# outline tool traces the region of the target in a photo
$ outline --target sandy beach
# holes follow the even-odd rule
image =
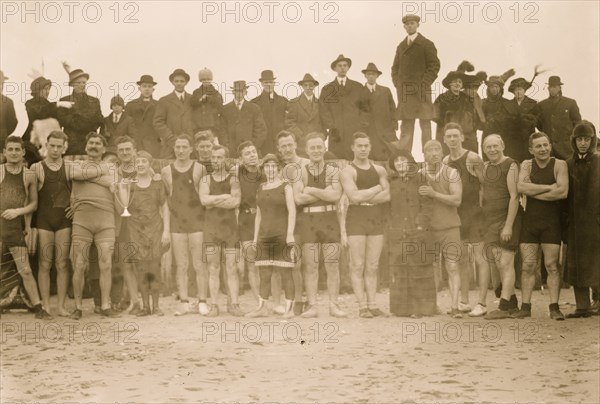
[[[547,295],[534,292],[533,319],[490,322],[483,319],[452,319],[443,315],[420,319],[390,317],[382,319],[358,319],[353,295],[342,295],[340,304],[352,313],[351,318],[339,320],[328,317],[326,297],[320,296],[320,318],[283,320],[275,317],[260,319],[237,319],[226,314],[216,318],[206,318],[196,314],[179,317],[172,316],[177,301],[170,297],[161,300],[166,316],[138,318],[124,314],[120,318],[106,319],[92,313],[91,299],[87,301],[82,322],[60,318],[47,322],[36,321],[31,314],[15,311],[1,316],[1,402],[124,402],[147,403],[236,402],[336,402],[359,403],[424,402],[474,402],[597,403],[600,396],[599,342],[600,321],[598,317],[557,322],[547,317]],[[562,311],[574,311],[572,292],[563,289]],[[384,291],[377,295],[382,307],[388,308],[388,292]],[[439,305],[443,310],[448,304],[448,292],[439,293]],[[250,295],[246,293],[242,301],[244,309],[251,309]]]

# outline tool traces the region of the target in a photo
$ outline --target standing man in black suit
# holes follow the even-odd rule
[[[16,129],[18,121],[16,115],[13,102],[11,99],[1,94],[0,105],[0,149],[4,150],[5,141],[8,136]],[[4,72],[0,71],[0,94],[3,90],[3,85],[5,81],[8,77],[4,76]]]
[[[347,77],[347,73],[352,64],[352,60],[341,54],[331,64],[331,69],[337,73],[337,78],[323,87],[320,99],[320,113],[323,127],[328,131],[328,150],[340,158],[352,161],[354,157],[351,147],[354,133],[359,132],[368,132],[370,118],[369,103],[369,93],[363,85]]]
[[[396,132],[398,128],[398,122],[396,118],[396,106],[390,89],[376,83],[377,78],[383,73],[371,62],[362,72],[367,80],[365,86],[369,94],[369,102],[371,114],[371,121],[369,127],[369,133],[371,141],[371,148],[370,158],[377,161],[387,161],[389,157],[389,149],[386,145],[386,143],[397,141]]]
[[[286,110],[288,107],[288,99],[275,93],[274,88],[276,84],[274,74],[272,70],[263,70],[259,79],[264,91],[257,97],[251,101],[258,105],[262,112],[267,129],[266,139],[262,149],[263,156],[269,153],[277,153],[275,142],[277,134],[285,128]]]
[[[563,96],[561,87],[563,84],[559,76],[551,76],[547,84],[548,85],[549,97],[536,105],[532,112],[537,118],[537,126],[539,130],[549,135],[552,145],[552,149],[556,157],[562,160],[566,160],[571,157],[573,152],[570,137],[576,124],[582,120],[578,106],[575,100]]]
[[[140,93],[140,97],[129,102],[125,108],[125,113],[133,118],[139,136],[135,139],[138,146],[138,150],[144,150],[151,154],[153,158],[159,158],[161,147],[160,138],[153,125],[153,121],[158,101],[152,97],[156,83],[151,75],[142,75],[140,79],[137,83]]]
[[[415,15],[407,15],[401,18],[408,36],[398,45],[392,68],[392,80],[397,90],[398,98],[398,110],[397,119],[401,120],[400,147],[406,150],[412,150],[415,120],[419,119],[422,134],[421,139],[422,146],[432,138],[431,121],[434,117],[432,99],[431,86],[437,77],[440,69],[440,63],[434,43],[417,32],[419,25],[420,17]]]
[[[173,92],[159,99],[153,121],[153,126],[160,136],[161,142],[161,158],[166,159],[175,159],[174,145],[176,137],[183,134],[193,136],[192,108],[191,103],[192,95],[185,91],[185,87],[190,80],[190,76],[182,69],[176,69],[169,77],[170,82],[173,84],[174,88]]]

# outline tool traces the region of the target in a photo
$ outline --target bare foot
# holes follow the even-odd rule
[[[72,313],[63,308],[59,308],[58,311],[58,316],[63,317],[69,317],[71,314]]]

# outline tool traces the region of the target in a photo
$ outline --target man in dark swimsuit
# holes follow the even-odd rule
[[[199,194],[200,180],[206,173],[204,166],[190,159],[193,148],[193,141],[188,135],[180,135],[175,138],[174,149],[176,159],[173,163],[163,168],[161,175],[167,189],[169,197],[171,241],[177,269],[177,283],[181,306],[175,315],[184,315],[197,310],[202,314],[208,314],[208,308],[206,304],[208,278],[202,256],[203,235],[205,215],[205,208],[200,204]],[[192,264],[195,270],[199,302],[198,308],[192,308],[189,303],[188,290],[188,277],[189,253],[192,257]]]
[[[531,297],[535,281],[535,269],[537,265],[539,249],[541,247],[548,276],[547,280],[551,304],[549,305],[550,317],[556,320],[564,320],[564,316],[558,305],[560,290],[560,276],[558,268],[558,261],[561,243],[561,225],[560,221],[561,209],[561,200],[566,199],[568,194],[568,169],[565,161],[551,157],[552,145],[550,138],[544,132],[537,132],[530,135],[529,140],[529,151],[535,158],[523,161],[519,175],[518,191],[527,197],[520,239],[520,249],[523,262],[521,278],[522,304],[521,309],[510,317],[517,318],[531,317]]]
[[[374,165],[368,158],[371,148],[370,138],[362,132],[358,132],[353,135],[351,148],[354,155],[353,162],[342,170],[340,177],[344,192],[348,199],[350,205],[346,214],[342,220],[341,243],[349,246],[349,260],[353,289],[359,305],[359,316],[363,318],[369,318],[386,315],[376,305],[377,271],[384,240],[384,222],[385,218],[383,204],[389,201],[390,196],[386,170],[382,167]]]
[[[304,270],[304,276],[309,307],[301,314],[306,318],[312,318],[318,316],[317,301],[319,255],[324,253],[324,262],[327,273],[327,283],[329,295],[329,307],[331,316],[341,318],[346,317],[347,313],[341,310],[338,305],[340,279],[339,274],[339,265],[341,232],[337,213],[337,206],[342,194],[341,184],[339,180],[339,172],[337,168],[326,164],[324,159],[325,147],[325,142],[322,134],[313,132],[306,136],[306,150],[311,162],[301,167],[300,180],[293,182],[294,198],[302,213],[298,215],[302,244],[302,251]]]
[[[9,250],[21,277],[26,291],[34,307],[35,317],[39,319],[51,319],[50,314],[42,308],[35,279],[29,263],[28,252],[28,244],[25,239],[31,240],[31,214],[37,209],[38,199],[35,177],[31,171],[24,167],[23,160],[25,153],[25,145],[21,138],[16,136],[8,136],[4,142],[3,155],[7,163],[0,165],[0,229],[1,237],[0,250],[5,247]]]
[[[239,317],[245,314],[240,308],[238,299],[239,295],[239,282],[236,261],[238,250],[237,224],[235,210],[239,205],[241,198],[241,193],[238,179],[227,171],[226,161],[229,157],[229,151],[225,146],[215,145],[212,151],[212,166],[214,170],[212,174],[208,175],[200,182],[200,200],[207,209],[204,236],[204,253],[208,264],[209,280],[209,287],[212,303],[210,312],[206,315],[213,317],[219,315],[218,300],[220,281],[221,260],[224,254],[229,295],[228,312],[233,315]]]

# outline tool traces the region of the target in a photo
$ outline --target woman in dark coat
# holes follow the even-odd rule
[[[48,98],[52,83],[50,80],[43,77],[38,77],[32,82],[30,87],[32,95],[32,98],[25,102],[25,106],[29,121],[28,125],[22,137],[25,143],[26,153],[25,158],[29,165],[39,161],[44,157],[40,155],[37,146],[31,143],[31,136],[35,121],[47,119],[51,118],[57,120],[56,124],[58,128],[57,116],[59,107],[66,108],[71,108],[72,104],[66,101],[50,102]],[[41,139],[44,141],[47,139]]]
[[[392,153],[388,163],[391,171],[390,184],[390,215],[388,223],[388,229],[390,284],[390,312],[398,316],[410,316],[414,318],[437,314],[437,308],[433,263],[435,256],[435,247],[430,229],[430,222],[432,205],[430,199],[419,195],[418,190],[420,186],[428,184],[424,175],[418,171],[419,167],[410,153],[396,148]]]
[[[486,136],[493,134],[499,134],[504,140],[510,132],[510,116],[509,112],[510,108],[508,99],[504,98],[504,86],[507,80],[515,74],[515,70],[511,69],[498,76],[490,76],[486,82],[487,87],[486,92],[486,97],[482,103],[482,107],[486,122],[483,129],[482,138],[482,143]],[[487,160],[487,156],[483,152],[484,160]]]
[[[536,101],[524,95],[531,86],[531,82],[527,82],[524,78],[518,78],[511,81],[508,91],[514,94],[514,98],[507,104],[509,109],[510,116],[509,131],[502,136],[505,143],[505,155],[510,157],[519,163],[532,157],[529,152],[529,136],[535,132],[536,119],[532,112],[537,103]]]
[[[568,210],[567,223],[567,263],[564,277],[566,281],[574,287],[576,303],[576,312],[567,315],[567,319],[591,316],[590,305],[589,288],[600,289],[600,155],[596,152],[597,140],[595,127],[587,121],[583,121],[574,128],[571,138],[571,144],[574,151],[573,156],[567,161],[569,177],[569,191],[567,201]]]

